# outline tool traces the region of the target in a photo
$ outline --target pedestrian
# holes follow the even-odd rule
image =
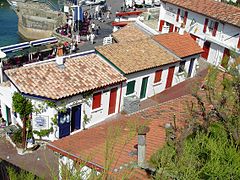
[[[94,43],[95,34],[93,32],[91,35],[90,33],[90,38],[91,44],[95,44]]]
[[[101,29],[99,24],[98,26],[97,24],[96,29],[96,35],[99,35],[99,30]]]
[[[95,30],[95,26],[96,26],[94,22],[92,22],[91,27],[93,33]]]
[[[107,15],[106,18],[109,19],[110,19],[110,11],[107,11]]]

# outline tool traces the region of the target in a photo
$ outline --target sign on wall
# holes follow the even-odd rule
[[[49,129],[48,125],[49,127],[49,118],[48,116],[44,116],[40,115],[42,116],[36,116],[33,121],[33,128],[36,129],[40,130],[45,129]]]

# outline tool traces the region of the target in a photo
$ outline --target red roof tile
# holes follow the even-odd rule
[[[162,146],[165,144],[165,132],[164,125],[168,122],[172,122],[174,114],[176,116],[177,124],[182,125],[189,116],[187,112],[187,102],[193,100],[192,96],[188,95],[153,107],[152,107],[132,115],[128,116],[127,115],[115,121],[106,122],[95,127],[52,142],[48,146],[49,148],[59,153],[74,159],[75,158],[81,160],[88,160],[90,166],[96,165],[100,168],[99,170],[103,169],[105,164],[105,156],[110,157],[114,152],[114,158],[109,169],[114,173],[114,169],[120,171],[121,167],[131,164],[130,162],[137,162],[137,155],[130,155],[137,151],[133,146],[137,144],[136,127],[141,124],[145,124],[151,128],[147,135],[146,144],[146,159],[149,160],[152,154]],[[106,147],[113,147],[113,152],[108,154],[105,152]]]
[[[64,64],[64,68],[59,68],[57,64],[54,62],[45,63],[26,67],[22,67],[5,71],[7,75],[10,79],[20,91],[27,94],[50,98],[53,99],[60,99],[66,97],[71,96],[91,90],[99,88],[123,81],[127,79],[120,74],[120,73],[105,62],[96,54],[91,54],[83,56],[69,59],[68,58]]]
[[[180,35],[179,33],[173,32],[174,33],[169,33],[158,35],[153,36],[153,39],[158,42],[163,46],[165,47],[175,54],[179,57],[182,58],[193,55],[198,54],[203,52],[203,51],[200,47],[193,39],[189,34],[185,33],[184,35]]]
[[[228,5],[228,4],[212,0],[161,0],[164,2],[170,3],[186,9],[188,9],[194,12],[196,12],[205,16],[211,17],[211,18],[219,20],[236,26],[240,27],[240,8],[236,7],[232,5]]]

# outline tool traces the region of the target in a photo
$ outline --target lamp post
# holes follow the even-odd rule
[[[0,79],[0,83],[4,82],[3,81],[3,66],[2,59],[6,57],[6,54],[0,50],[0,74],[1,72],[0,76],[1,75]]]

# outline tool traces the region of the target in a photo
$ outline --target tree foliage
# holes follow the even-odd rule
[[[191,117],[188,123],[188,126],[181,130],[180,135],[176,136],[180,130],[172,127],[168,136],[166,145],[154,154],[151,158],[151,163],[156,169],[156,174],[154,178],[159,179],[240,179],[240,158],[239,154],[240,136],[240,75],[238,67],[238,64],[234,64],[225,72],[221,72],[215,68],[210,68],[207,78],[203,86],[204,91],[198,91],[191,93],[196,100],[189,105]]]
[[[12,98],[14,111],[18,113],[19,113],[21,119],[28,117],[32,112],[33,111],[33,107],[31,101],[23,96],[19,93],[15,92]]]

